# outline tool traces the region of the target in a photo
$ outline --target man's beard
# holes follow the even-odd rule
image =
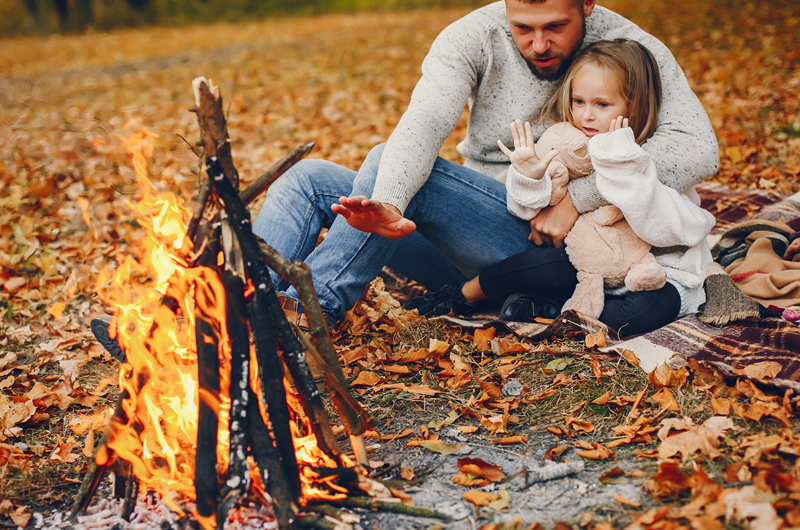
[[[560,54],[554,54],[550,53],[543,55],[536,54],[531,57],[525,57],[532,74],[537,78],[544,81],[554,81],[562,77],[569,67],[580,50],[586,31],[586,18],[582,18],[582,27],[581,36],[577,44],[568,56]],[[537,68],[533,60],[546,60],[554,57],[561,59],[557,68],[553,71],[543,72]]]

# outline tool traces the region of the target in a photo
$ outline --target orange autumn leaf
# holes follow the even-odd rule
[[[695,425],[690,418],[669,418],[662,421],[657,436],[662,442],[658,450],[659,458],[668,458],[679,453],[685,458],[696,452],[700,452],[711,458],[719,456],[718,448],[720,444],[720,439],[727,430],[734,428],[734,425],[730,418],[721,416],[713,416],[700,425]]]
[[[392,373],[406,374],[411,373],[411,369],[407,366],[403,365],[391,364],[386,364],[381,367],[382,370]]]
[[[671,390],[666,387],[662,387],[661,390],[649,398],[648,401],[655,404],[658,404],[660,408],[659,412],[666,411],[679,411],[680,409]]]
[[[462,472],[458,472],[455,476],[451,478],[451,482],[464,486],[468,487],[483,486],[490,484],[490,481],[486,478],[471,474]]]
[[[351,386],[367,386],[371,387],[377,384],[382,381],[382,378],[377,374],[373,372],[365,370],[362,370],[358,375],[356,379],[351,384]]]
[[[504,475],[501,469],[497,466],[486,462],[480,458],[473,458],[465,457],[457,460],[458,470],[461,472],[470,474],[482,477],[492,482],[496,482],[502,479]]]
[[[585,345],[587,349],[598,348],[602,348],[607,346],[607,341],[604,333],[602,329],[592,334],[587,334],[585,337]]]
[[[495,445],[511,445],[515,444],[524,443],[528,441],[528,437],[525,435],[515,435],[513,436],[503,437],[496,440],[490,442],[490,444]]]
[[[419,349],[415,350],[404,353],[399,361],[400,362],[416,362],[426,358],[430,356],[431,352],[423,347]]]
[[[475,432],[480,428],[476,426],[458,426],[456,427],[461,433],[466,434],[470,434]]]
[[[731,411],[731,400],[727,398],[721,398],[711,397],[711,405],[714,415],[725,416],[729,415]]]
[[[411,468],[406,466],[402,466],[401,469],[400,475],[404,480],[409,481],[413,480],[416,476],[414,470]]]
[[[544,456],[547,460],[558,461],[561,455],[568,449],[569,449],[569,445],[560,445],[549,448],[545,453]]]
[[[771,379],[776,377],[783,369],[783,364],[773,361],[764,361],[748,365],[741,369],[733,370],[733,374],[749,376],[759,379]]]
[[[466,501],[467,501],[477,506],[485,506],[494,501],[498,500],[501,496],[499,494],[487,492],[482,490],[470,490],[461,494]]]
[[[487,394],[492,397],[497,398],[502,396],[502,392],[500,388],[492,383],[484,380],[480,380],[479,385],[480,389]]]
[[[642,503],[635,501],[631,500],[619,494],[614,493],[616,494],[612,494],[612,498],[618,502],[629,506],[636,507],[640,507]]]
[[[615,452],[612,450],[602,445],[597,443],[592,443],[593,449],[587,450],[576,450],[576,454],[585,458],[596,460],[604,460],[614,456]]]
[[[597,398],[590,403],[601,405],[605,405],[611,398],[610,394],[607,390],[603,395]]]
[[[477,349],[482,350],[489,350],[490,348],[489,341],[493,340],[495,336],[496,331],[494,327],[484,329],[482,328],[475,330],[473,340],[475,344]]]
[[[659,464],[659,470],[645,485],[652,495],[657,498],[664,498],[675,497],[685,490],[689,488],[689,477],[684,474],[680,469],[679,463],[672,461],[667,461]]]
[[[570,427],[577,432],[583,432],[588,433],[594,431],[594,427],[592,423],[578,418],[572,417],[566,417],[565,420],[565,424]]]
[[[688,378],[688,372],[684,367],[678,370],[674,370],[665,363],[660,365],[654,370],[648,374],[648,380],[656,389],[664,387],[668,387],[685,386]]]

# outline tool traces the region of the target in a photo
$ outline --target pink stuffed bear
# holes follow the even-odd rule
[[[605,298],[604,287],[619,287],[624,284],[631,291],[657,290],[666,284],[666,273],[650,251],[651,245],[639,238],[625,220],[621,211],[612,204],[580,215],[565,239],[566,250],[571,262],[578,272],[578,283],[572,297],[563,306],[562,311],[574,310],[596,319],[602,313]],[[568,180],[586,176],[593,171],[588,151],[588,138],[582,131],[567,123],[559,123],[549,128],[534,146],[540,159],[553,148],[559,149],[559,153],[548,166],[547,173],[551,178],[553,188],[550,204],[556,204],[565,196]]]

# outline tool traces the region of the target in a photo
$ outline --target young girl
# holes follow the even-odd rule
[[[659,290],[631,292],[623,288],[606,293],[606,303],[599,319],[625,336],[651,331],[697,309],[704,301],[703,270],[712,259],[705,238],[714,224],[713,216],[699,207],[699,198],[693,188],[681,194],[657,181],[654,163],[639,145],[653,135],[657,127],[661,98],[661,87],[658,66],[649,51],[635,41],[619,40],[594,43],[581,52],[568,70],[562,85],[544,108],[541,119],[551,122],[567,121],[590,137],[589,151],[599,192],[606,200],[620,209],[636,234],[652,245],[657,260],[667,272],[667,284]],[[487,298],[505,302],[500,313],[500,320],[523,321],[537,317],[554,318],[571,295],[578,280],[564,249],[535,247],[486,269],[477,277],[457,287],[451,286],[408,302],[406,309],[418,308],[421,313],[468,313],[476,309],[476,303]],[[511,124],[515,147],[514,152],[498,143],[512,163],[507,176],[509,211],[530,220],[549,200],[547,167],[554,154],[549,154],[541,160],[535,154],[531,126],[518,121]]]

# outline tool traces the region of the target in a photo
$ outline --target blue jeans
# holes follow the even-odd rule
[[[533,246],[527,239],[530,230],[528,222],[512,216],[507,210],[504,184],[461,165],[438,158],[428,179],[409,204],[403,215],[417,223],[417,232],[408,236],[394,240],[356,230],[329,209],[342,196],[371,195],[384,145],[379,145],[371,151],[357,173],[332,163],[320,160],[306,160],[298,163],[272,185],[253,227],[254,231],[288,260],[304,260],[309,266],[322,310],[333,319],[340,320],[362,295],[365,287],[386,265],[432,289],[476,276],[486,267]],[[278,290],[293,298],[298,298],[296,291],[283,283],[272,273],[273,282]],[[323,228],[329,228],[326,239],[316,247],[319,232]]]

